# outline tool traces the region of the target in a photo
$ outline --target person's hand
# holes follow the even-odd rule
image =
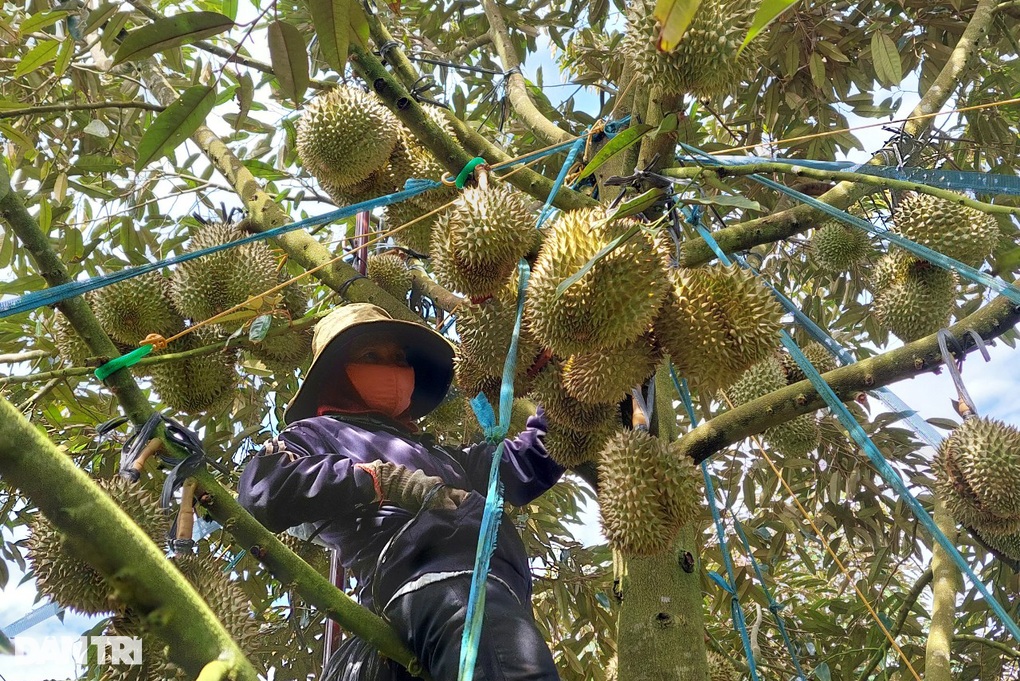
[[[378,503],[389,502],[416,514],[423,506],[429,509],[455,510],[467,497],[469,492],[446,486],[442,478],[427,475],[421,470],[411,470],[404,466],[389,462],[376,461],[357,465],[355,467],[370,474],[373,479]]]

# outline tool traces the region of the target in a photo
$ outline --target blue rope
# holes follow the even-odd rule
[[[516,317],[509,350],[504,365],[500,391],[498,423],[492,408],[484,394],[480,393],[471,400],[471,406],[489,442],[498,442],[490,467],[488,486],[473,570],[459,660],[458,681],[469,681],[473,678],[481,635],[485,603],[485,589],[491,557],[496,547],[499,523],[502,516],[503,487],[499,477],[499,469],[511,416],[514,393],[513,386],[516,371],[517,351],[530,270],[527,260],[522,258],[517,266],[519,276]],[[547,217],[552,203],[564,183],[567,172],[585,143],[586,136],[582,136],[570,143],[570,150],[536,223],[536,228],[540,228]],[[559,145],[546,152],[556,151],[566,145]]]
[[[833,217],[884,239],[906,250],[947,270],[957,272],[972,282],[984,285],[1007,298],[1014,303],[1020,305],[1020,289],[936,251],[907,239],[896,233],[878,228],[867,221],[825,203],[815,198],[757,174],[750,174],[749,178],[763,185],[774,189]],[[687,151],[718,164],[718,161],[704,151],[683,143],[678,143]],[[722,163],[722,165],[732,165],[732,163]]]
[[[832,411],[857,444],[866,454],[883,479],[903,498],[919,522],[927,529],[934,539],[947,553],[980,593],[1012,635],[1020,642],[1020,628],[974,573],[954,544],[947,538],[900,477],[897,471],[893,469],[847,408],[838,398],[786,331],[782,330],[780,334],[781,342],[788,350],[795,361]],[[724,263],[730,264],[728,259],[710,233],[699,224],[697,230]]]
[[[1001,194],[1020,195],[1020,176],[997,174],[982,172],[875,165],[864,163],[860,164],[847,161],[821,161],[806,159],[775,157],[713,155],[712,158],[719,161],[721,165],[741,165],[759,163],[780,163],[822,170],[845,171],[919,183],[942,188],[965,191],[972,191],[982,194]],[[695,161],[693,156],[680,156],[680,160]]]
[[[430,180],[410,179],[405,184],[404,190],[366,201],[242,238],[238,240],[179,255],[155,262],[106,274],[81,281],[70,282],[27,294],[9,301],[0,301],[0,318],[32,310],[45,305],[50,305],[116,283],[174,265],[249,243],[279,236],[298,229],[330,223],[353,216],[362,211],[366,211],[396,203],[441,186],[442,183]]]

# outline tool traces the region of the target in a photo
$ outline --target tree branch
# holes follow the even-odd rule
[[[170,643],[170,658],[192,677],[198,676],[207,663],[220,659],[237,680],[257,681],[258,675],[237,645],[204,601],[177,570],[173,569],[163,553],[110,497],[6,400],[0,397],[0,472],[5,480],[30,498],[66,538],[74,552],[100,572],[116,591],[119,598],[141,616],[160,638]]]
[[[959,85],[962,77],[978,50],[979,41],[986,36],[995,15],[996,0],[978,0],[972,17],[945,65],[931,86],[911,112],[902,127],[903,134],[918,139],[932,124],[932,116],[942,108]],[[756,245],[775,242],[805,231],[827,217],[824,213],[806,204],[802,204],[791,209],[722,229],[712,234],[725,252],[745,250]],[[842,182],[818,199],[842,210],[848,207],[852,202],[869,193],[867,188],[847,182]],[[685,242],[680,265],[690,267],[709,262],[715,258],[714,251],[701,239]],[[890,152],[884,149],[874,156],[870,162],[876,164],[889,163]]]
[[[528,92],[527,84],[520,69],[521,65],[509,36],[507,26],[498,5],[495,0],[481,0],[481,4],[490,25],[489,33],[491,34],[494,46],[505,72],[507,96],[511,105],[525,126],[546,144],[558,144],[568,141],[573,138],[569,133],[561,129],[540,112],[532,100]]]
[[[931,566],[934,576],[930,626],[926,644],[925,667],[925,678],[929,681],[951,681],[953,676],[951,665],[951,644],[953,639],[956,609],[956,597],[962,586],[962,578],[960,569],[940,545],[935,545],[932,552]],[[934,521],[950,541],[955,543],[958,535],[957,524],[941,499],[936,496],[934,510]]]
[[[60,113],[72,111],[78,111],[108,109],[140,109],[154,111],[163,111],[165,107],[145,102],[98,102],[96,103],[76,103],[41,105],[15,109],[0,110],[0,119],[10,118],[49,113]]]
[[[978,643],[998,650],[1010,657],[1014,659],[1020,660],[1020,651],[1007,644],[980,636],[964,634],[954,634],[954,643]]]
[[[689,456],[698,464],[724,448],[771,427],[784,423],[802,414],[814,412],[826,405],[807,379],[741,405],[715,417],[690,431],[679,440],[679,454]],[[934,334],[896,349],[826,373],[822,376],[841,400],[851,400],[856,393],[870,390],[931,371],[944,363]],[[999,295],[992,302],[950,327],[950,331],[959,341],[967,354],[975,349],[975,342],[966,332],[974,329],[985,341],[1002,335],[1020,321],[1020,307]]]
[[[493,42],[492,32],[488,31],[462,43],[450,52],[448,56],[450,60],[461,59],[465,57],[475,50]]]
[[[907,617],[923,591],[931,582],[933,578],[933,570],[930,568],[925,570],[906,595],[899,611],[896,622],[890,631],[893,638],[897,637],[905,624]],[[869,681],[872,677],[872,673],[877,666],[885,657],[891,645],[887,638],[873,656],[864,671],[858,677],[859,681]]]
[[[658,171],[660,175],[680,179],[695,179],[702,175],[711,174],[721,178],[759,173],[774,173],[789,174],[801,178],[809,178],[832,182],[843,181],[862,184],[868,184],[883,188],[917,192],[941,198],[958,205],[966,206],[991,214],[1007,214],[1020,217],[1020,208],[1006,205],[994,204],[976,200],[956,192],[913,182],[863,173],[840,171],[830,171],[804,167],[794,164],[769,162],[745,164],[737,166],[720,166],[708,165],[693,167],[669,168]]]
[[[14,363],[53,356],[55,353],[51,351],[39,349],[40,350],[24,351],[26,352],[7,354],[0,354],[0,363]]]

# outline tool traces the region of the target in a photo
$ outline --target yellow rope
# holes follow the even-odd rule
[[[787,145],[796,142],[820,138],[861,130],[918,120],[922,120],[939,116],[998,107],[1020,103],[1020,97],[982,104],[973,105],[956,109],[916,115],[904,118],[858,126],[825,131],[804,135],[754,144],[727,148],[713,152],[715,154],[725,154],[740,151],[752,150],[760,146]]]
[[[856,581],[851,577],[848,570],[833,549],[806,509],[801,503],[775,463],[766,452],[760,438],[752,435],[751,439],[760,454],[766,461],[794,503],[807,521],[826,550],[833,559],[848,583],[852,585],[859,598],[895,650],[906,665],[916,681],[923,681],[895,640],[895,638],[881,620],[878,614],[865,595],[857,585]],[[723,394],[728,406],[733,407],[729,397]]]

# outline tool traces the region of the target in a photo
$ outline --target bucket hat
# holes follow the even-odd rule
[[[442,402],[452,381],[454,369],[454,348],[445,338],[425,325],[394,319],[383,309],[367,303],[353,303],[335,309],[316,324],[312,340],[313,360],[299,389],[284,411],[284,423],[289,424],[302,419],[315,416],[325,389],[332,386],[347,359],[345,355],[352,341],[367,336],[379,341],[393,341],[403,347],[408,363],[414,369],[415,385],[407,415],[411,419],[420,418],[434,409]]]

